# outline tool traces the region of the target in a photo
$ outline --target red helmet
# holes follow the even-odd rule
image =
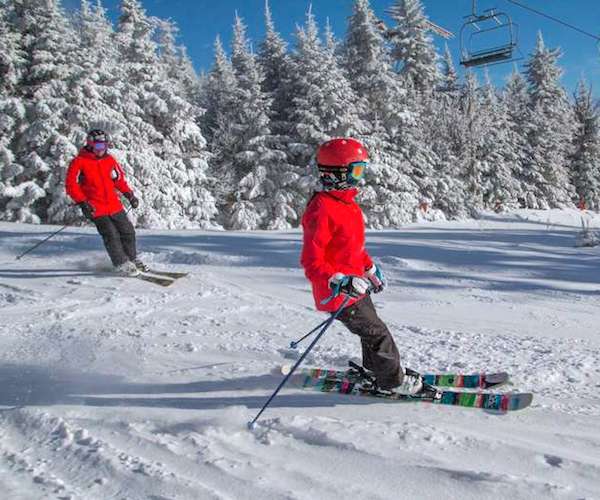
[[[367,166],[368,154],[364,146],[357,140],[350,138],[338,138],[327,141],[318,148],[316,158],[320,175],[321,182],[325,189],[335,189],[339,190],[352,188],[356,186],[364,176],[364,173]]]
[[[337,138],[328,141],[321,145],[317,151],[317,164],[321,166],[340,167],[347,167],[350,163],[357,162],[364,162],[368,160],[368,154],[364,146],[357,140],[350,138]]]

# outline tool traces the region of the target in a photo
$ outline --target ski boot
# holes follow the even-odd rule
[[[123,276],[131,277],[136,276],[140,274],[140,272],[137,267],[132,261],[127,261],[115,267],[116,272]]]
[[[149,272],[150,270],[150,268],[138,258],[136,258],[133,262],[133,263],[140,272]]]

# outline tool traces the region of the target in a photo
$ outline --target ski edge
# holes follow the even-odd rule
[[[168,277],[172,279],[177,279],[189,276],[190,273],[186,272],[166,271],[151,269],[147,270],[149,271],[144,271],[145,274],[150,274],[159,276]]]
[[[477,372],[470,374],[444,373],[425,373],[421,374],[425,383],[437,387],[447,387],[469,389],[486,389],[498,387],[508,382],[510,375],[506,372],[497,372],[493,373]],[[344,378],[346,373],[344,370],[337,370],[314,367],[307,367],[298,369],[297,373],[319,378],[326,377],[336,377]],[[284,375],[288,374],[292,367],[290,364],[280,365],[280,373]]]
[[[134,278],[140,279],[140,280],[149,282],[165,287],[171,286],[175,281],[175,280],[167,277],[163,277],[155,276],[146,273],[140,272],[139,274],[131,276]]]

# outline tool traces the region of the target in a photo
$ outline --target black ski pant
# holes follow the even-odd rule
[[[100,217],[93,220],[103,240],[106,249],[114,266],[118,266],[129,260],[133,261],[137,258],[135,229],[127,216],[124,210],[113,215]]]
[[[378,316],[370,296],[367,296],[343,310],[338,319],[354,334],[360,336],[362,348],[363,366],[374,373],[378,384],[383,389],[389,389],[400,384],[404,376],[401,368],[399,352],[391,334],[386,325]]]

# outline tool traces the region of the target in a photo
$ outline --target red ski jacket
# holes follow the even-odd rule
[[[111,155],[107,154],[102,157],[97,157],[94,153],[83,148],[71,163],[68,169],[66,179],[66,192],[77,204],[86,201],[94,208],[94,218],[115,214],[123,210],[123,206],[116,190],[122,193],[133,192],[126,181],[124,173],[121,167]]]
[[[340,191],[329,191],[316,193],[308,204],[302,219],[302,224],[304,233],[301,261],[306,277],[311,281],[315,303],[318,310],[332,312],[341,306],[343,299],[341,295],[324,305],[320,302],[331,295],[331,290],[328,285],[329,278],[337,272],[349,275],[363,276],[366,270],[372,266],[373,262],[365,249],[365,230],[362,211],[354,199],[358,192],[357,188]],[[349,305],[361,299],[351,299]]]

